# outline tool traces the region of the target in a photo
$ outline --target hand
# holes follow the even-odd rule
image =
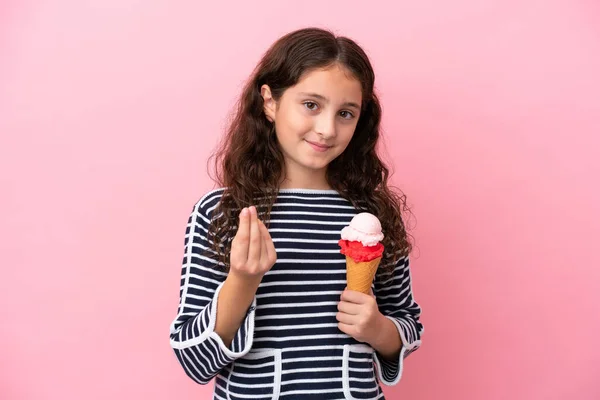
[[[258,284],[262,279],[265,273],[269,271],[275,263],[277,258],[275,248],[270,235],[265,225],[258,218],[256,208],[252,206],[242,210],[239,217],[239,224],[237,232],[231,244],[230,263],[230,276],[234,276],[246,281],[253,281]]]
[[[381,327],[385,318],[378,308],[372,289],[368,295],[360,292],[346,289],[341,296],[341,300],[338,304],[339,312],[335,315],[338,322],[338,328],[343,332],[360,342],[369,343],[372,347],[377,342],[378,336],[381,331]]]

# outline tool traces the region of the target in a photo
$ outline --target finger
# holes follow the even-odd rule
[[[351,315],[359,315],[360,313],[361,308],[359,305],[343,301],[342,301],[338,303],[338,310],[343,313]]]
[[[274,244],[266,226],[261,222],[260,221],[260,226],[262,237],[262,238],[265,243],[267,254],[267,258],[271,263],[275,263],[277,257],[276,254],[276,250]]]
[[[370,297],[369,295],[364,294],[364,293],[352,290],[345,290],[343,291],[341,296],[341,300],[351,303],[358,304],[363,304],[367,302]]]
[[[264,230],[266,230],[266,228],[262,222],[262,221],[258,220],[259,229],[261,237],[261,253],[260,258],[262,266],[263,265],[269,263],[268,253],[267,246],[267,240],[265,239]]]
[[[240,211],[238,229],[234,238],[235,246],[232,246],[232,252],[231,256],[236,258],[238,262],[245,264],[248,256],[249,232],[249,213],[247,208],[245,208]]]
[[[257,265],[260,260],[261,244],[261,237],[260,232],[258,226],[258,221],[256,209],[253,205],[249,208],[250,214],[250,236],[248,254],[248,262]]]
[[[356,316],[349,314],[347,314],[342,312],[338,312],[336,315],[336,320],[339,322],[349,325],[355,325],[357,321]]]
[[[353,326],[340,322],[338,324],[338,329],[344,333],[349,334],[347,335],[353,336]]]

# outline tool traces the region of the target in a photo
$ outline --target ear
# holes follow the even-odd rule
[[[263,99],[263,109],[265,113],[267,119],[272,123],[275,119],[275,113],[277,105],[275,99],[273,99],[270,87],[265,84],[261,86],[261,95]]]

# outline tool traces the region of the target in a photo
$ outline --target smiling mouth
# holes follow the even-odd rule
[[[305,140],[308,144],[320,150],[326,150],[332,147],[333,146],[324,145],[313,142],[306,140]]]

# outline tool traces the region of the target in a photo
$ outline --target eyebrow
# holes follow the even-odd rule
[[[322,95],[315,93],[300,92],[299,95],[304,96],[313,97],[318,99],[326,103],[329,103],[329,99],[328,99]],[[346,102],[342,104],[342,107],[350,107],[355,108],[360,111],[361,107],[356,103],[352,102]]]

